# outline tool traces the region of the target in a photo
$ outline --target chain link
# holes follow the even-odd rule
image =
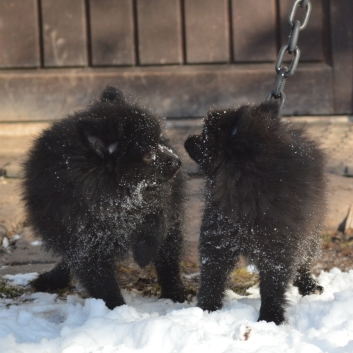
[[[279,107],[280,112],[286,100],[286,96],[283,91],[286,79],[294,74],[298,65],[300,57],[300,51],[297,45],[300,31],[306,27],[311,13],[312,7],[310,0],[294,0],[293,4],[288,16],[288,24],[291,29],[288,44],[282,46],[279,52],[275,67],[278,77],[275,89],[270,92],[266,98],[266,102],[272,99],[280,100]],[[305,8],[305,12],[302,21],[294,20],[298,7]],[[292,61],[288,70],[287,66],[283,66],[283,60],[286,52],[290,55],[292,55]]]

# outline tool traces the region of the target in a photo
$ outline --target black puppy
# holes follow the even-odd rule
[[[205,198],[206,204],[201,229],[200,245],[201,283],[198,295],[198,304],[202,309],[212,311],[221,308],[227,276],[237,261],[239,255],[243,255],[258,268],[260,277],[261,306],[259,320],[272,321],[280,325],[284,320],[285,290],[292,279],[302,295],[323,291],[310,274],[310,264],[318,252],[320,245],[320,230],[326,207],[325,202],[325,194],[324,155],[314,142],[307,137],[303,129],[298,129],[281,121],[278,117],[278,107],[276,103],[267,102],[256,106],[243,106],[236,110],[232,109],[210,111],[205,119],[202,134],[189,137],[185,143],[185,147],[190,156],[199,164],[206,177]]]
[[[115,261],[123,258],[131,251],[136,262],[143,268],[153,260],[162,290],[161,297],[181,302],[186,298],[184,287],[180,278],[180,265],[182,250],[185,189],[185,174],[178,170],[181,163],[170,143],[163,135],[160,119],[147,110],[126,101],[119,90],[108,86],[100,99],[83,111],[78,112],[55,123],[43,132],[35,142],[24,165],[23,200],[28,221],[37,236],[41,238],[46,249],[61,257],[61,262],[50,271],[39,276],[32,284],[39,291],[62,288],[68,285],[72,275],[78,279],[92,297],[103,299],[109,309],[124,304],[115,273]]]

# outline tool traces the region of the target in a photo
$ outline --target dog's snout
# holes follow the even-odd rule
[[[194,143],[195,137],[194,135],[189,135],[185,142],[184,141],[184,146],[187,151],[189,151],[189,150]]]
[[[164,182],[171,179],[178,171],[181,165],[181,161],[179,157],[175,154],[173,150],[166,146],[159,145],[158,151],[158,155],[156,163],[157,178],[160,182]]]
[[[164,146],[161,146],[160,144],[159,148],[160,152],[161,152],[163,157],[162,158],[168,167],[171,168],[176,171],[180,167],[181,163],[180,158],[170,149]]]

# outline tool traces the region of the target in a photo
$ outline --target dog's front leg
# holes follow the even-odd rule
[[[118,306],[125,304],[123,297],[120,290],[116,275],[116,265],[114,259],[111,255],[98,252],[88,252],[82,255],[78,254],[70,264],[71,265],[71,269],[74,274],[87,291],[90,297],[99,299],[103,299],[106,305],[109,309],[113,309]]]
[[[161,287],[161,298],[168,298],[176,302],[184,302],[187,298],[187,292],[181,279],[180,264],[182,258],[183,242],[183,231],[181,222],[179,222],[168,230],[167,236],[159,250],[156,260],[154,262],[158,278],[158,282]]]
[[[198,306],[204,310],[213,311],[220,309],[222,305],[226,283],[229,273],[233,268],[238,258],[238,253],[234,245],[235,230],[233,225],[224,217],[222,213],[215,208],[209,207],[205,212],[201,228],[200,242],[199,246],[201,273],[200,286],[198,294]]]

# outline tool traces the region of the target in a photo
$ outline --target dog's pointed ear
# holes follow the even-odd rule
[[[96,136],[95,119],[91,118],[93,119],[81,120],[76,123],[76,127],[82,140],[86,144],[94,151],[95,151],[98,156],[102,157],[109,152],[108,148],[105,143],[101,139]]]
[[[226,131],[230,131],[229,138],[231,139],[235,136],[236,136],[239,130],[240,120],[243,119],[247,119],[246,114],[247,116],[248,112],[249,107],[244,105],[235,110],[231,110],[228,121],[229,126]]]
[[[256,109],[260,115],[264,115],[268,118],[273,119],[271,120],[276,120],[280,118],[279,104],[278,101],[274,100],[269,100],[271,101],[267,101],[263,102],[256,107]]]
[[[117,88],[118,87],[107,85],[104,91],[102,92],[100,100],[103,102],[107,102],[116,103],[124,100],[124,97],[122,91]]]

